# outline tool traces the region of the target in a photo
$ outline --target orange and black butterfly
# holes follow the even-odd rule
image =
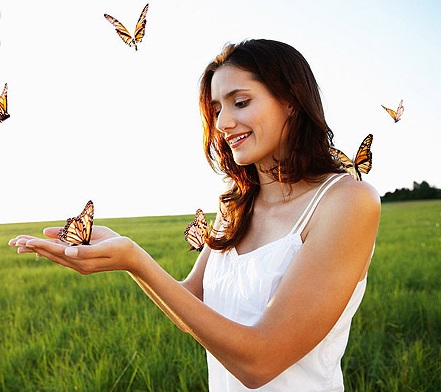
[[[75,217],[67,219],[66,224],[58,233],[58,238],[62,241],[70,244],[71,245],[89,245],[91,237],[94,213],[94,206],[91,200],[87,202],[87,203],[81,214]]]
[[[0,123],[10,117],[9,113],[7,111],[7,95],[8,87],[6,82],[2,93],[0,97]]]
[[[399,121],[404,111],[403,100],[401,100],[396,111],[393,110],[386,107],[382,105],[381,106],[388,112],[390,116],[394,119],[395,123]]]
[[[122,40],[130,47],[134,46],[137,51],[137,44],[141,42],[145,34],[146,20],[146,15],[148,10],[149,4],[147,4],[142,11],[139,18],[135,29],[134,36],[132,36],[122,23],[121,23],[116,19],[108,14],[104,14],[104,17],[114,26],[117,33]]]
[[[207,230],[207,222],[204,214],[202,210],[198,209],[196,212],[195,219],[189,224],[187,226],[184,232],[184,236],[186,241],[191,245],[189,251],[195,250],[201,252],[204,246],[205,242],[205,237]]]
[[[361,181],[361,173],[367,174],[371,170],[372,166],[372,153],[370,149],[372,144],[373,136],[371,133],[362,142],[354,159],[352,160],[347,157],[343,152],[335,148],[331,147],[330,151],[334,158],[340,162],[343,169],[351,175],[355,179]]]

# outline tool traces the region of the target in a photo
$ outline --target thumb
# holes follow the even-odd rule
[[[121,237],[110,238],[110,239],[99,242],[95,244],[73,246],[73,245],[65,247],[64,254],[66,257],[80,259],[105,258],[111,257],[118,245],[118,241]]]
[[[56,239],[58,236],[59,230],[62,228],[60,227],[48,227],[43,230],[43,234],[47,237]]]
[[[78,256],[79,250],[77,246],[67,246],[64,251],[65,256],[74,258]]]
[[[83,245],[73,246],[75,245],[66,246],[64,250],[64,254],[66,257],[80,259],[89,259],[97,257],[102,257],[102,250],[99,246],[99,244],[95,245]]]

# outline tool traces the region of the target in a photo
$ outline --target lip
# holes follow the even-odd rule
[[[252,132],[242,132],[244,133],[240,133],[228,136],[227,138],[226,136],[226,140],[231,148],[234,148],[238,146],[246,139],[250,136]]]

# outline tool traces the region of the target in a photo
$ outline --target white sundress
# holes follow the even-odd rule
[[[222,315],[241,324],[251,326],[260,320],[284,273],[296,253],[302,245],[301,234],[321,199],[328,189],[346,174],[332,176],[321,185],[297,222],[286,236],[240,256],[234,248],[224,253],[212,250],[207,263],[203,279],[204,303]],[[237,392],[254,391],[277,392],[292,391],[305,392],[340,392],[344,390],[341,362],[348,340],[351,321],[360,304],[365,291],[367,278],[365,277],[356,287],[345,309],[337,322],[324,339],[304,357],[261,388],[251,390],[247,388],[238,380],[213,356],[207,351],[207,357],[210,392]]]

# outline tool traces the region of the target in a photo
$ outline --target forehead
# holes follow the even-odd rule
[[[253,90],[265,88],[263,84],[256,80],[253,73],[246,71],[234,66],[228,65],[224,65],[215,71],[212,78],[211,85],[212,100],[218,100],[228,95],[233,91]]]

